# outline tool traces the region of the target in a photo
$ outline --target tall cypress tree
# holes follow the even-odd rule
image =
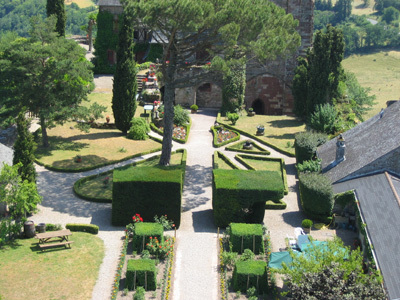
[[[54,14],[56,15],[57,19],[56,28],[57,33],[58,31],[59,36],[65,36],[66,16],[66,14],[64,0],[47,0],[46,7],[47,15],[48,17]]]
[[[119,42],[117,50],[117,62],[116,71],[114,76],[112,106],[116,127],[125,134],[129,131],[131,121],[135,113],[137,105],[136,100],[137,87],[136,76],[137,72],[136,65],[134,58],[134,30],[129,16],[124,15],[123,18],[122,26],[119,33]]]
[[[246,83],[246,63],[239,61],[231,66],[229,72],[225,75],[223,79],[222,100],[222,104],[221,111],[224,113],[230,112],[234,112],[236,109],[240,109],[244,102],[244,98]]]
[[[35,145],[32,134],[28,131],[29,123],[25,117],[25,112],[20,112],[17,119],[17,132],[18,134],[17,139],[14,145],[14,150],[13,165],[20,163],[23,165],[19,169],[19,173],[22,179],[23,180],[27,180],[30,182],[35,182],[36,176],[35,168],[33,163],[35,156],[34,158]]]

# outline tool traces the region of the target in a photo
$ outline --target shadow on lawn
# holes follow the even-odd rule
[[[95,155],[81,155],[81,157],[82,161],[79,163],[75,162],[75,158],[71,158],[63,160],[53,162],[50,166],[63,169],[75,170],[73,169],[81,169],[87,167],[95,166],[97,165],[101,165],[109,162],[109,160],[103,157],[102,157]]]
[[[295,134],[293,133],[285,133],[287,134],[277,135],[267,135],[264,137],[268,138],[275,139],[294,140],[295,136]]]
[[[105,131],[99,132],[94,133],[82,134],[72,136],[67,139],[67,140],[72,141],[83,140],[81,139],[88,140],[98,140],[105,139],[109,138],[120,137],[124,136],[123,133],[117,130],[109,130]]]
[[[303,122],[298,121],[294,119],[292,120],[274,120],[267,122],[271,127],[280,128],[297,127],[298,127],[304,124]]]

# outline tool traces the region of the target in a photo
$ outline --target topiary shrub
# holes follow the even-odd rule
[[[182,106],[178,105],[177,104],[174,108],[174,116],[173,123],[178,126],[182,126],[189,123],[190,121],[190,117],[188,111],[183,108]]]
[[[133,117],[131,122],[131,126],[128,133],[127,137],[134,140],[146,140],[148,137],[148,132],[150,131],[150,127],[146,120],[142,118],[137,118]]]
[[[312,220],[308,219],[304,219],[302,222],[302,224],[301,224],[303,228],[311,228],[313,224]]]
[[[65,228],[71,230],[69,231],[82,232],[86,232],[94,234],[97,234],[99,229],[100,228],[96,225],[90,224],[66,224]]]
[[[140,222],[135,224],[134,234],[132,242],[133,249],[139,253],[143,251],[145,248],[147,243],[149,243],[150,238],[155,238],[156,236],[159,241],[163,241],[163,238],[164,230],[162,225],[158,223],[142,222]]]
[[[139,259],[137,260],[131,259],[127,261],[126,282],[126,287],[130,290],[134,290],[137,286],[141,286],[148,290],[156,290],[157,284],[156,275],[157,277],[157,272],[156,268],[155,261],[150,259]],[[136,282],[134,281],[136,277]]]
[[[257,261],[252,260],[248,261],[240,261],[236,263],[233,274],[233,289],[236,291],[246,292],[248,288],[254,286],[259,294],[266,293],[268,292],[268,287],[267,264],[265,261]]]
[[[310,160],[314,159],[317,147],[323,144],[328,140],[328,136],[324,134],[320,133],[304,132],[295,134],[295,143],[294,145],[295,149],[295,153],[297,164],[302,163],[306,160]]]
[[[284,201],[281,200],[277,201],[267,200],[269,201],[266,201],[265,209],[276,210],[286,209],[287,205]]]
[[[198,106],[195,104],[194,104],[190,106],[190,109],[193,111],[197,111],[198,110]]]
[[[265,251],[263,240],[263,230],[262,225],[258,224],[233,223],[232,223],[230,225],[230,239],[229,239],[232,244],[232,251],[237,252],[242,254],[245,249],[249,249],[255,254],[264,253]]]
[[[236,113],[227,113],[227,117],[230,122],[231,120],[232,125],[235,125],[238,119],[239,119],[239,115]]]
[[[334,203],[334,199],[332,186],[331,182],[328,177],[317,173],[300,173],[299,176],[299,182],[300,196],[302,207],[306,214],[310,217],[318,220],[324,222],[332,215],[332,211]]]

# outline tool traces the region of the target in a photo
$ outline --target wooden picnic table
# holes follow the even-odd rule
[[[39,246],[42,250],[46,248],[61,246],[69,246],[70,248],[70,244],[74,242],[73,241],[69,241],[68,239],[72,234],[70,230],[68,229],[64,229],[66,230],[52,231],[44,233],[37,233],[35,237],[40,240],[39,241]]]

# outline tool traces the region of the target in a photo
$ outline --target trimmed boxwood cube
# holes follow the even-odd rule
[[[126,286],[129,290],[133,290],[135,287],[140,286],[144,287],[147,290],[156,290],[157,284],[156,275],[157,277],[157,272],[156,268],[155,261],[150,259],[137,259],[139,260],[130,259],[127,264],[126,279]],[[134,282],[135,278],[135,271],[136,273],[136,283]]]
[[[244,223],[260,223],[263,221],[265,212],[265,202],[268,200],[278,200],[284,197],[284,186],[281,177],[278,172],[266,171],[240,170],[213,169],[213,211],[215,224],[220,227],[227,227],[231,222]]]
[[[163,236],[164,230],[162,225],[158,223],[142,222],[140,223],[136,223],[135,226],[135,233],[133,237],[132,243],[133,245],[133,249],[139,253],[145,250],[145,245],[150,242],[149,241],[150,237],[157,237],[157,238],[161,243],[163,240]]]
[[[233,287],[235,291],[240,291],[244,293],[246,292],[248,288],[253,287],[257,289],[258,294],[267,293],[268,291],[267,263],[264,261],[254,261],[238,261],[235,266],[233,274]]]
[[[155,215],[167,215],[168,219],[172,220],[177,228],[179,228],[181,216],[181,202],[184,172],[184,168],[180,166],[162,167],[163,166],[143,167],[129,167],[115,169],[113,173],[113,190],[112,213],[112,224],[118,226],[125,226],[132,222],[132,216],[137,213],[146,221],[153,221]]]
[[[231,223],[230,227],[231,229],[230,237],[230,241],[232,244],[232,251],[235,252],[242,253],[246,249],[250,249],[254,254],[264,253],[265,249],[263,241],[263,230],[262,225],[258,224]]]

